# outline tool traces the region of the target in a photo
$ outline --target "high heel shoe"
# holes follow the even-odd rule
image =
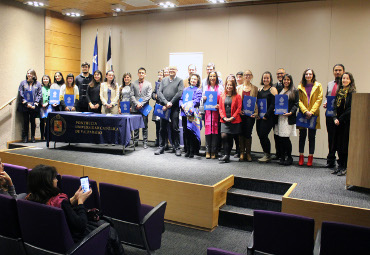
[[[303,166],[304,162],[304,155],[300,155],[299,158],[299,166]]]

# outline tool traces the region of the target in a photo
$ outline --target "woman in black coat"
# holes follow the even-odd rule
[[[278,142],[279,142],[278,146],[281,152],[280,165],[290,165],[293,163],[293,159],[291,155],[292,151],[292,145],[290,140],[290,136],[297,136],[296,131],[296,115],[299,105],[299,95],[298,91],[294,86],[292,76],[286,73],[283,78],[283,88],[280,94],[288,95],[288,111],[282,115],[278,115],[276,119],[275,131],[275,135],[279,136]]]
[[[333,145],[338,154],[338,166],[336,170],[331,173],[340,176],[345,175],[347,171],[348,149],[349,138],[350,122],[351,106],[352,98],[352,94],[356,92],[355,81],[352,74],[346,71],[342,76],[337,92],[334,105],[334,114],[333,118],[335,126],[334,139]]]

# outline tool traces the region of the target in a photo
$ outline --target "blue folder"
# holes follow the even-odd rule
[[[145,116],[149,116],[148,115],[151,111],[152,110],[152,106],[151,106],[148,104],[144,105],[139,111]],[[141,97],[138,101],[141,103],[143,100]]]
[[[204,110],[207,110],[216,111],[219,109],[216,109],[217,101],[217,91],[205,91],[205,95],[207,98],[207,99],[204,104]]]
[[[129,114],[130,112],[130,101],[121,101],[120,103],[121,113],[124,114]]]
[[[296,126],[306,128],[313,129],[317,128],[316,127],[317,116],[315,116],[313,115],[310,119],[306,119],[304,114],[302,112],[298,112],[297,116],[296,125]]]
[[[183,92],[183,97],[182,95],[183,99],[182,100],[184,104],[192,100],[193,98],[193,90],[189,90],[191,89],[187,90]]]
[[[276,95],[275,98],[275,114],[280,115],[287,113],[288,113],[288,95],[283,94],[281,95]]]
[[[53,111],[53,110],[50,104],[49,104],[47,108],[41,107],[40,110],[40,117],[43,118],[47,118],[48,114],[49,113]]]
[[[53,105],[54,104],[58,104],[58,105],[60,104],[60,100],[59,96],[60,94],[60,90],[58,89],[50,89],[50,98],[49,103]]]
[[[246,96],[244,96],[243,101],[243,110],[245,115],[250,116],[253,114],[254,114],[256,101],[257,99],[256,97]]]
[[[267,111],[267,100],[265,99],[257,99],[257,103],[258,107],[259,117],[262,118],[264,117]]]
[[[334,110],[335,96],[327,96],[327,105],[326,116],[330,117],[334,116]]]
[[[165,111],[163,111],[163,106],[158,104],[155,105],[154,113],[153,113],[154,115],[164,119],[169,120],[171,111],[171,108],[170,108]]]
[[[30,91],[24,91],[24,98],[27,102],[28,103],[32,104],[33,106],[34,102],[32,90]]]
[[[64,100],[67,107],[73,107],[74,105],[74,99],[75,99],[74,95],[70,95],[66,94],[64,96]]]

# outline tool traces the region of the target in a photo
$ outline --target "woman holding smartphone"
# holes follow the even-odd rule
[[[66,84],[62,85],[62,86],[60,90],[60,103],[62,110],[67,111],[77,111],[79,99],[79,90],[77,86],[78,85],[75,85],[74,75],[71,73],[67,75],[66,80]],[[74,99],[73,106],[67,106],[65,100],[65,95],[74,95]]]
[[[11,178],[4,170],[4,166],[1,161],[1,158],[0,161],[0,194],[12,197],[16,199],[17,197],[16,191]]]
[[[322,85],[316,81],[316,77],[314,71],[311,69],[306,69],[303,73],[301,82],[298,87],[299,95],[299,108],[300,112],[304,114],[305,118],[309,120],[314,116],[317,116],[315,128],[311,129],[303,128],[299,127],[299,164],[301,167],[304,163],[304,150],[307,133],[308,131],[309,149],[309,153],[308,157],[307,166],[312,166],[313,160],[313,156],[315,149],[315,142],[316,130],[320,128],[320,106],[322,102],[323,98],[323,94]]]
[[[102,103],[102,113],[105,114],[118,114],[119,112],[119,108],[118,104],[119,98],[119,88],[117,83],[116,85],[116,82],[115,75],[113,70],[109,70],[106,74],[104,81],[105,82],[101,84],[100,91],[100,99]]]

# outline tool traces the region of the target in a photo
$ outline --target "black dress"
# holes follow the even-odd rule
[[[335,126],[334,138],[334,142],[333,145],[335,150],[339,153],[348,154],[349,135],[350,127],[350,116],[351,110],[352,92],[348,92],[348,96],[347,94],[346,100],[342,100],[340,105],[336,107],[337,103],[337,98],[335,102],[334,113],[333,121],[334,120],[338,119],[339,123],[340,124]]]

